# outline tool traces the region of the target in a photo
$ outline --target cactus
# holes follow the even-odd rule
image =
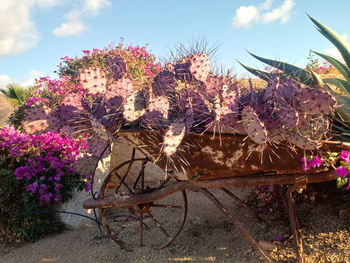
[[[110,74],[111,78],[112,78],[115,80],[117,80],[123,77],[123,76],[127,70],[127,65],[122,57],[118,55],[111,55],[113,56],[109,56],[106,60],[106,66]]]
[[[310,114],[314,115],[321,114],[328,114],[334,111],[336,106],[336,101],[334,97],[327,92],[316,89],[309,88],[305,88],[300,91],[300,92],[297,98],[300,105],[301,110],[306,114]]]
[[[29,134],[42,133],[51,130],[57,131],[61,128],[61,124],[56,111],[44,105],[35,105],[26,110],[24,119],[22,123],[22,129]]]
[[[94,95],[99,94],[104,94],[106,90],[107,78],[103,70],[98,67],[91,67],[89,68],[83,69],[79,71],[79,80],[83,88],[89,93]]]
[[[177,82],[174,74],[168,71],[161,71],[155,78],[153,84],[153,91],[154,95],[158,96],[162,96],[171,94],[175,92],[175,88],[177,87]]]
[[[136,121],[138,119],[146,112],[145,109],[145,101],[144,94],[141,92],[135,91],[132,93],[127,97],[125,99],[123,102],[123,115],[125,119],[126,120],[130,122]]]
[[[209,73],[210,69],[210,60],[207,54],[202,53],[198,54],[197,54],[183,58],[176,63],[174,69],[176,77],[180,80],[186,82],[190,83],[198,81],[200,81],[204,82],[206,79]]]
[[[297,111],[292,107],[288,105],[283,105],[283,107],[277,109],[275,114],[277,115],[277,118],[281,124],[283,128],[289,129],[293,129],[298,125],[299,119],[299,115]]]
[[[291,143],[302,149],[309,150],[314,150],[320,147],[321,145],[322,144],[318,142],[310,139],[300,134],[294,132],[289,134],[288,139]]]
[[[242,112],[242,123],[245,130],[250,138],[255,142],[259,144],[265,144],[268,140],[268,133],[263,122],[260,120],[256,112],[249,106],[244,106]]]
[[[147,111],[143,117],[143,124],[144,122],[147,127],[159,127],[164,126],[164,123],[168,122],[168,114],[170,106],[169,102],[167,98],[168,97],[161,96],[153,97],[151,94],[151,97],[148,103]]]
[[[181,143],[185,135],[186,126],[184,122],[182,121],[177,121],[172,123],[171,123],[165,133],[163,143],[163,148],[162,152],[164,153],[166,157],[170,157],[174,154]]]

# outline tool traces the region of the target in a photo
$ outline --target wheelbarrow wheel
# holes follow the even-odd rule
[[[156,249],[161,249],[167,246],[176,239],[183,228],[187,214],[187,197],[185,191],[180,191],[165,197],[160,200],[148,203],[136,204],[131,206],[100,208],[99,213],[104,228],[108,235],[120,246],[128,250],[132,250],[138,246],[150,246]],[[101,187],[99,195],[101,199],[111,195],[126,198],[130,196],[150,193],[159,190],[169,184],[174,183],[174,179],[168,175],[156,176],[160,173],[153,172],[146,158],[135,158],[135,151],[134,151],[131,159],[114,168],[106,178]]]

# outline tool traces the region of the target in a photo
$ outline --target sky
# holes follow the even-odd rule
[[[83,56],[82,50],[102,49],[110,44],[116,45],[122,38],[126,44],[138,45],[142,46],[147,44],[150,50],[159,58],[167,58],[177,45],[181,43],[187,46],[194,40],[206,40],[209,46],[218,46],[213,62],[214,66],[230,69],[240,77],[250,76],[236,61],[264,70],[264,66],[249,55],[248,51],[263,57],[277,59],[300,66],[306,66],[310,49],[335,56],[339,56],[332,44],[319,33],[307,16],[307,13],[349,40],[350,36],[348,14],[350,7],[350,0],[187,0],[21,0],[0,0],[0,88],[10,83],[18,83],[25,86],[34,84],[35,78],[48,75],[57,78],[55,71],[62,57]]]

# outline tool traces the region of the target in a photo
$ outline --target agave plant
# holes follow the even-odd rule
[[[253,74],[265,80],[270,79],[276,75],[279,75],[283,77],[290,77],[306,85],[316,85],[332,93],[336,98],[339,106],[336,111],[335,120],[337,121],[333,124],[333,128],[341,133],[340,139],[350,141],[350,44],[343,38],[329,27],[321,23],[310,16],[309,17],[315,25],[318,31],[330,41],[334,44],[342,56],[345,63],[343,63],[333,57],[314,51],[310,51],[321,57],[335,67],[340,72],[344,79],[340,78],[322,78],[316,73],[310,70],[306,70],[284,62],[264,58],[250,53],[255,58],[275,68],[279,69],[282,73],[271,73],[255,69],[240,63],[243,67]],[[342,92],[340,93],[335,91],[328,85],[330,84],[335,86]]]

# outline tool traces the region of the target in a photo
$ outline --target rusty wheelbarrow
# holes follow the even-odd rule
[[[245,140],[244,136],[230,135],[213,136],[212,134],[189,134],[184,140],[179,156],[171,160],[163,158],[159,155],[162,138],[160,134],[149,131],[127,131],[119,134],[135,146],[130,159],[113,168],[102,184],[98,197],[84,201],[83,206],[87,209],[98,208],[104,229],[113,240],[123,248],[131,250],[137,245],[141,246],[150,245],[158,249],[166,247],[176,238],[182,229],[186,220],[187,212],[187,199],[186,190],[190,189],[202,193],[223,213],[239,232],[246,241],[259,252],[264,261],[269,262],[273,261],[240,222],[236,218],[209,189],[215,188],[220,189],[229,197],[239,202],[243,202],[226,188],[235,187],[274,185],[290,185],[286,193],[289,217],[298,263],[303,262],[303,248],[301,231],[298,224],[293,196],[293,192],[305,188],[308,183],[324,182],[336,179],[336,174],[330,170],[315,169],[310,173],[303,173],[300,168],[300,158],[312,152],[294,148],[284,147],[271,145],[263,148],[251,141]],[[322,147],[318,150],[319,154],[329,151],[336,152],[350,148],[350,144],[334,141],[322,141]],[[164,171],[160,177],[154,174],[159,174],[147,168],[148,162],[153,162]],[[136,149],[140,150],[146,157],[136,157]],[[171,218],[171,224],[167,219]]]

